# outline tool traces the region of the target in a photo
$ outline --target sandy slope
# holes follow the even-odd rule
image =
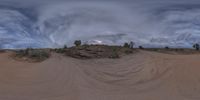
[[[9,57],[9,53],[0,53],[0,100],[194,100],[200,100],[200,55],[170,55],[150,52],[144,51],[140,51],[139,53],[121,58],[121,59],[114,60],[110,59],[82,60],[75,59],[56,54],[53,54],[51,58],[41,63],[34,63],[18,62]]]

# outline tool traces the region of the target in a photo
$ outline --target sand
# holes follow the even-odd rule
[[[51,58],[40,63],[32,63],[16,61],[9,56],[12,53],[0,53],[0,100],[200,100],[200,55],[174,55],[164,54],[146,51],[139,51],[138,53],[127,56],[120,59],[101,59],[81,60],[63,56],[59,54],[52,54]]]

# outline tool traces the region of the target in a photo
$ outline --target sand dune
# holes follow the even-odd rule
[[[31,63],[15,61],[10,57],[10,53],[0,53],[0,100],[200,100],[200,60],[200,55],[171,55],[152,52],[145,51],[141,51],[137,53],[132,55],[126,56],[120,59],[102,59],[80,60],[68,57],[63,56],[58,54],[52,54],[51,58],[43,62],[39,63]]]

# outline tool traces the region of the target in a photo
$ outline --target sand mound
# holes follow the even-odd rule
[[[16,61],[9,57],[10,53],[0,53],[0,100],[193,100],[200,100],[200,76],[199,69],[200,61],[199,63],[200,55],[172,55],[162,54],[153,52],[143,51],[139,52],[119,59],[98,59],[80,60],[64,56],[60,54],[53,53],[50,59],[45,60],[44,62],[38,63],[34,63],[22,62]]]

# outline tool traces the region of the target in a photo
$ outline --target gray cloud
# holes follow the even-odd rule
[[[0,7],[0,48],[15,48],[38,47],[60,47],[66,44],[70,46],[74,40],[79,39],[83,40],[85,42],[98,42],[108,44],[121,44],[127,41],[135,41],[137,45],[154,46],[171,46],[190,47],[192,43],[200,42],[200,17],[200,2],[193,0],[170,0],[166,1],[160,0],[108,0],[104,1],[94,0],[74,1],[70,0],[1,0]]]

